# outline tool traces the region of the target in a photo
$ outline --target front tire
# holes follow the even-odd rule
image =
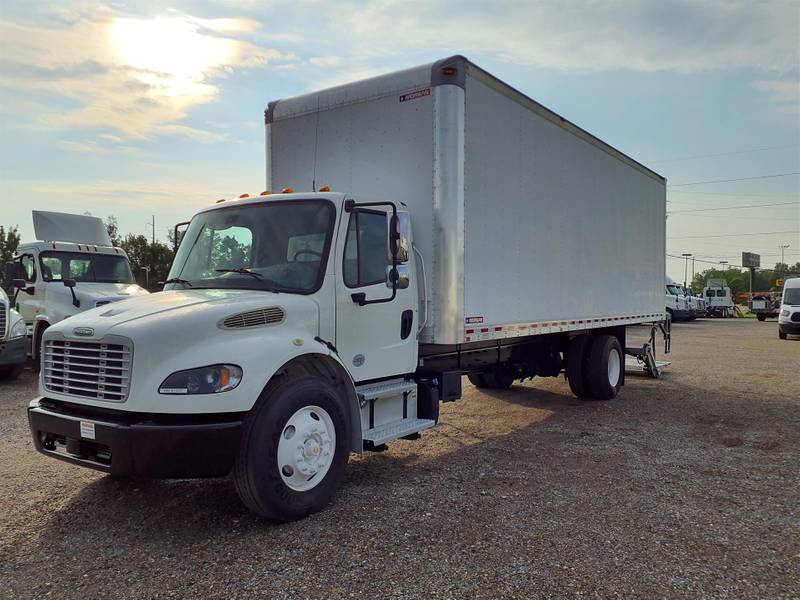
[[[252,511],[264,517],[278,521],[297,520],[320,510],[330,503],[342,479],[349,454],[349,423],[345,400],[339,390],[326,379],[315,376],[305,376],[268,386],[245,421],[239,453],[234,469],[234,479],[237,491],[243,503]]]
[[[779,329],[778,331],[779,339],[784,340],[786,340],[788,334],[784,332]]]
[[[757,314],[757,320],[761,322],[765,321],[766,319],[766,315],[764,314]]]
[[[598,337],[593,343],[589,355],[589,362],[588,379],[592,397],[598,400],[609,400],[616,397],[622,384],[624,368],[624,355],[618,339],[613,336],[606,335]]]

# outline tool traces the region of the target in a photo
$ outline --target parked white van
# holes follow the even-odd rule
[[[786,339],[788,335],[800,335],[800,277],[796,277],[785,280],[782,294],[780,312],[778,317],[779,339]]]

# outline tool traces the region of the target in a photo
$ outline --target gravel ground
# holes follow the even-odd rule
[[[661,381],[631,376],[619,399],[605,403],[580,402],[571,397],[564,379],[535,380],[502,392],[480,392],[467,384],[461,401],[443,406],[440,425],[417,441],[392,442],[388,452],[351,458],[345,482],[333,506],[301,522],[276,526],[243,510],[229,480],[152,482],[116,480],[37,455],[29,439],[24,408],[35,392],[34,374],[26,372],[17,383],[0,383],[0,595],[4,597],[114,598],[287,596],[300,597],[572,597],[800,598],[800,339],[778,341],[775,321],[700,320],[674,326],[673,363]]]

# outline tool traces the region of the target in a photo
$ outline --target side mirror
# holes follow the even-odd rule
[[[74,289],[76,285],[76,280],[72,279],[64,279],[62,284],[66,287],[70,289],[72,297],[72,303],[76,308],[80,307],[80,302],[77,298]]]
[[[407,211],[397,211],[397,217],[391,216],[387,219],[388,227],[388,237],[389,243],[387,259],[391,261],[394,257],[397,263],[404,263],[408,262],[410,254],[411,222],[410,215]]]
[[[24,279],[13,279],[12,282],[12,287],[15,289],[21,289],[26,287],[26,283]]]
[[[405,265],[399,265],[395,268],[389,266],[387,267],[386,278],[386,286],[391,289],[396,285],[396,289],[408,289],[410,281],[409,274],[409,268]]]

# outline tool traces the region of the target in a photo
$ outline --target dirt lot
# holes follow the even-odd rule
[[[571,397],[564,380],[535,380],[502,392],[481,393],[466,383],[463,400],[443,407],[440,425],[417,441],[394,442],[388,452],[351,459],[345,484],[332,507],[299,523],[276,525],[256,519],[242,508],[229,480],[153,482],[116,480],[37,455],[29,441],[24,406],[35,393],[34,375],[27,371],[16,384],[0,383],[0,597],[137,598],[172,596],[415,597],[427,596],[634,597],[798,598],[800,590],[800,339],[778,341],[776,323],[742,319],[698,321],[674,326],[673,365],[661,381],[630,377],[621,397],[608,403],[583,403]]]

